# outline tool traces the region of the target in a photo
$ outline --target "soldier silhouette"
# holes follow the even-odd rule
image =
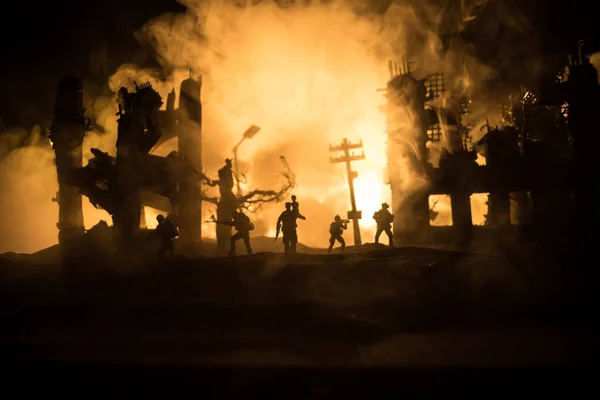
[[[375,236],[375,243],[379,243],[379,238],[382,232],[386,233],[389,239],[389,245],[393,247],[393,236],[392,232],[391,227],[394,217],[389,211],[389,205],[386,203],[382,203],[382,208],[378,211],[374,213],[373,217],[377,224],[377,230]]]
[[[149,236],[158,236],[161,241],[161,245],[158,252],[158,259],[162,258],[167,253],[172,256],[174,253],[175,240],[179,235],[178,229],[174,222],[166,218],[162,215],[158,215],[156,218],[158,222],[157,226],[154,230],[150,232]]]
[[[328,254],[330,254],[332,250],[336,240],[341,243],[341,251],[343,252],[345,248],[345,241],[343,237],[342,238],[343,231],[347,229],[347,225],[348,221],[346,220],[342,220],[340,216],[336,215],[333,222],[330,225],[330,232],[331,236],[329,242]]]
[[[217,220],[216,223],[232,226],[238,231],[233,235],[230,240],[231,244],[231,248],[229,254],[231,256],[236,256],[236,241],[242,239],[244,243],[247,250],[247,254],[250,255],[252,254],[252,249],[250,243],[250,231],[254,230],[255,226],[250,220],[248,216],[243,213],[244,212],[234,210],[232,213],[232,220],[228,221],[221,221]]]
[[[296,199],[297,199],[295,195],[292,195],[291,198],[292,202],[291,203],[291,208],[293,212],[298,216],[296,217],[303,220],[307,219],[302,215],[300,214],[299,209],[299,204]]]
[[[285,202],[285,210],[280,215],[277,222],[276,234],[276,238],[278,237],[280,230],[283,234],[283,241],[285,248],[284,253],[296,253],[296,247],[298,238],[297,235],[297,222],[296,224],[297,215],[292,209],[292,202]]]

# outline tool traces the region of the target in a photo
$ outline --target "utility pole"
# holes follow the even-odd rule
[[[359,174],[351,169],[351,162],[365,159],[364,151],[359,155],[351,154],[350,150],[364,147],[361,139],[359,144],[352,144],[345,138],[340,146],[330,146],[329,151],[331,152],[344,151],[344,156],[335,158],[330,156],[330,163],[340,163],[345,162],[347,171],[349,188],[350,189],[351,205],[352,209],[348,213],[348,220],[352,220],[353,224],[354,238],[355,247],[362,245],[358,220],[362,218],[362,212],[356,209],[355,193],[354,192],[353,179],[357,177]]]

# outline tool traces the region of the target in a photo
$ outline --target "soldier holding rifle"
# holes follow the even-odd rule
[[[240,211],[232,211],[232,220],[215,220],[213,215],[212,220],[206,221],[232,226],[238,231],[231,237],[231,248],[229,254],[231,256],[236,256],[236,241],[242,239],[247,250],[248,255],[252,255],[252,249],[250,243],[250,231],[254,230],[255,227],[247,215]]]
[[[341,243],[341,251],[343,252],[345,248],[345,241],[343,237],[342,238],[343,231],[347,229],[348,220],[344,220],[337,214],[334,219],[330,226],[330,232],[331,236],[329,242],[330,244],[328,250],[328,254],[330,254],[332,250],[336,240]]]
[[[377,224],[377,229],[375,237],[375,243],[378,243],[380,235],[384,232],[386,233],[389,239],[389,245],[393,247],[393,236],[391,227],[394,217],[389,211],[389,206],[387,203],[383,203],[381,209],[374,213],[373,217]]]

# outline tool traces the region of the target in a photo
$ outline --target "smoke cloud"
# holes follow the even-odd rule
[[[449,19],[440,18],[445,9],[424,6],[420,1],[391,4],[383,14],[366,13],[365,9],[344,1],[282,7],[271,1],[241,7],[230,1],[180,0],[188,8],[185,13],[163,15],[147,23],[137,35],[139,40],[149,42],[157,51],[160,70],[142,69],[132,64],[122,65],[110,78],[108,84],[113,93],[96,97],[89,107],[104,132],[94,131],[87,136],[84,145],[84,165],[91,156],[89,149],[94,146],[115,155],[117,105],[113,94],[122,86],[132,87],[133,82],[149,81],[164,98],[188,76],[190,69],[202,75],[203,129],[203,168],[213,178],[247,128],[253,124],[260,126],[262,131],[239,147],[240,170],[247,173],[246,191],[257,188],[270,189],[278,185],[279,155],[285,156],[297,178],[296,194],[306,221],[299,221],[299,240],[308,246],[327,246],[329,221],[337,214],[345,218],[351,204],[344,164],[330,164],[329,144],[338,145],[345,138],[353,142],[363,141],[366,158],[351,165],[358,174],[355,185],[358,210],[362,210],[361,231],[364,242],[372,241],[375,225],[371,217],[383,202],[391,202],[386,166],[386,118],[379,108],[385,101],[378,88],[383,88],[389,79],[388,62],[406,56],[417,62],[410,67],[418,79],[435,72],[445,72],[449,92],[454,95],[482,93],[483,83],[493,75],[493,70],[481,64],[458,45],[448,48],[442,38]],[[58,187],[50,148],[30,147],[11,151],[2,162],[2,216],[9,215],[17,222],[2,227],[2,247],[0,251],[34,251],[56,242],[57,204],[50,201]],[[282,204],[269,204],[253,216],[257,234],[274,234],[276,218],[283,209]],[[101,219],[111,220],[105,212],[94,208],[84,200],[86,228]],[[164,156],[178,147],[175,139],[163,144],[153,152]],[[459,14],[453,20],[458,26],[473,16],[474,8]],[[422,185],[422,180],[411,171],[404,171],[404,181]],[[204,225],[203,235],[214,238],[213,225]],[[153,226],[154,209],[146,215],[148,226]],[[216,211],[207,204],[204,208],[205,218]],[[35,185],[35,199],[30,196]],[[474,116],[481,121],[481,113]]]
[[[457,49],[444,49],[435,20],[435,9],[392,4],[383,15],[364,14],[360,17],[348,2],[280,7],[272,2],[264,2],[243,8],[225,1],[200,2],[187,0],[181,2],[189,8],[185,14],[162,16],[148,23],[138,35],[155,47],[164,70],[174,71],[171,82],[181,81],[189,67],[203,75],[203,164],[208,171],[217,171],[248,125],[255,124],[263,128],[257,136],[239,147],[240,166],[248,171],[246,188],[273,187],[277,157],[283,154],[298,177],[296,192],[307,220],[299,223],[300,241],[313,246],[325,246],[328,236],[328,222],[337,214],[344,216],[351,207],[344,164],[329,164],[329,147],[340,143],[344,137],[354,142],[363,141],[366,160],[354,162],[352,167],[359,175],[355,182],[358,209],[363,211],[361,232],[365,241],[371,241],[375,225],[371,217],[384,201],[390,203],[390,189],[386,184],[386,133],[385,115],[378,109],[385,99],[376,89],[384,87],[389,79],[388,60],[396,60],[408,54],[420,63],[411,66],[418,78],[436,72],[444,72],[455,96],[467,91],[476,92],[482,80],[488,78],[492,71]],[[282,205],[266,205],[258,216],[257,233],[271,234]],[[410,185],[423,185],[422,180],[405,170],[404,180]]]
[[[0,229],[0,252],[32,253],[56,244],[58,240],[58,203],[53,202],[58,190],[58,185],[54,155],[49,141],[39,126],[35,126],[29,131],[22,129],[15,129],[1,133],[0,152],[0,218],[2,222]],[[85,217],[85,225],[88,229],[102,219],[111,222],[106,211],[95,209],[84,196],[83,203],[83,210]],[[97,139],[93,132],[89,137],[92,143]]]

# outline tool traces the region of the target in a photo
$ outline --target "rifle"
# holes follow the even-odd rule
[[[280,232],[281,228],[281,222],[279,219],[277,226],[275,240],[276,243],[278,237],[279,237]]]
[[[211,223],[222,224],[232,226],[234,226],[234,221],[230,220],[226,221],[221,220],[217,220],[213,217],[215,216],[211,216],[211,219],[204,221],[207,223]]]
[[[340,222],[344,224],[348,224],[350,221],[346,219],[342,219]]]

